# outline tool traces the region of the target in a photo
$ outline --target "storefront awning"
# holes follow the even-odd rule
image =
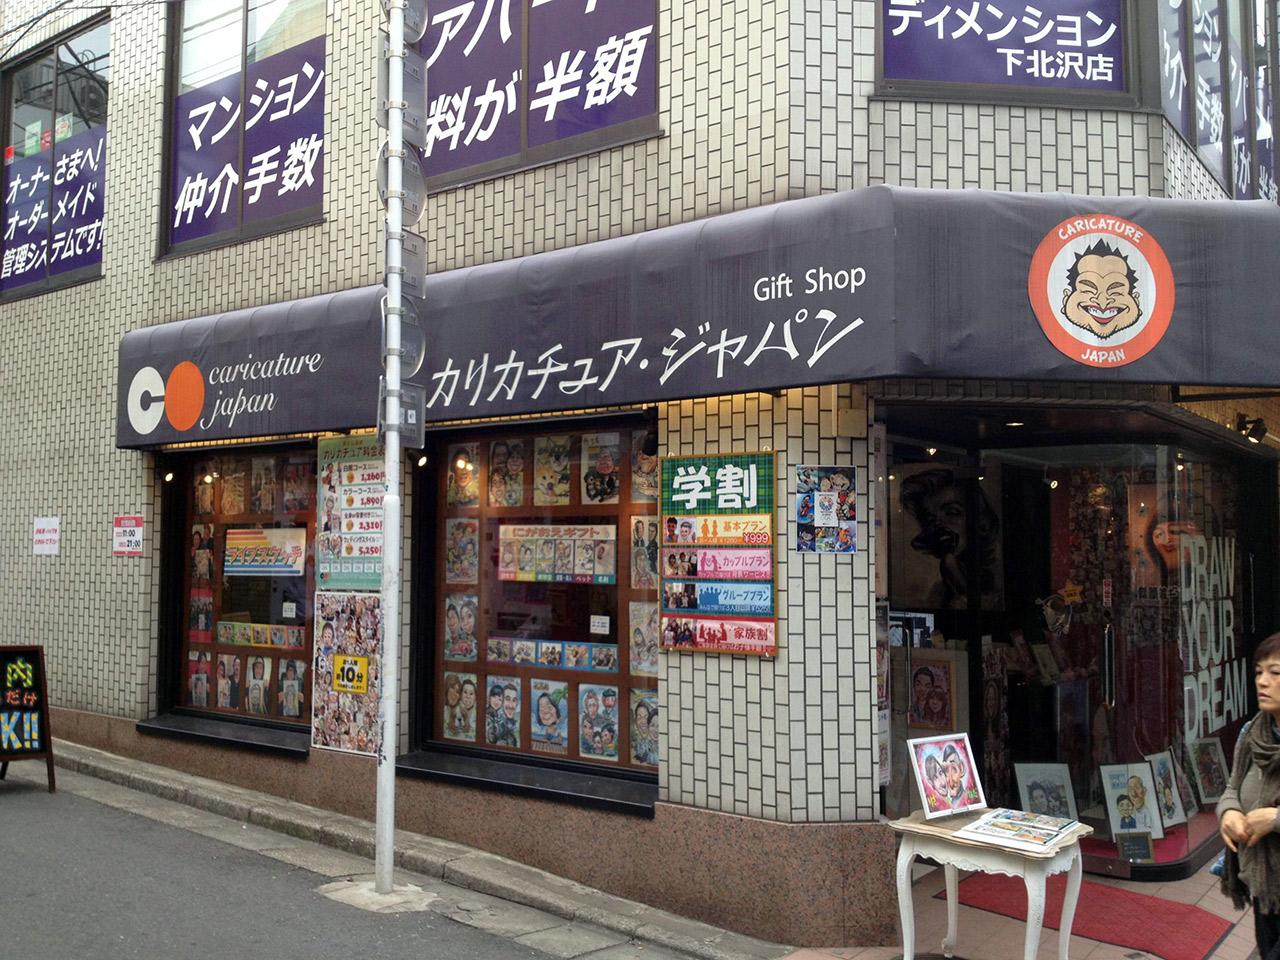
[[[429,335],[427,361],[418,379],[428,386],[428,421],[611,405],[888,377],[1071,380],[1237,386],[1280,385],[1280,361],[1267,342],[1280,301],[1280,208],[1266,202],[1190,201],[977,191],[939,191],[878,186],[761,207],[554,252],[448,272],[427,279],[425,300],[415,302]]]
[[[1280,356],[1267,342],[1280,301],[1280,208],[1266,202],[1190,201],[977,191],[940,191],[878,186],[765,206],[575,247],[430,276],[422,300],[411,300],[427,333],[426,360],[415,381],[427,387],[427,422],[588,408],[891,377],[1090,381],[1233,386],[1280,386]],[[126,334],[120,345],[118,445],[123,447],[373,426],[376,420],[381,286],[151,327]]]
[[[117,447],[133,447],[369,427],[376,421],[380,374],[380,302],[386,291],[380,286],[369,287],[153,326],[129,332],[119,343]]]

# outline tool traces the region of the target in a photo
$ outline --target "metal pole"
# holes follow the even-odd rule
[[[393,892],[395,809],[395,758],[397,749],[400,613],[400,539],[401,535],[400,460],[401,314],[402,199],[404,22],[404,0],[391,0],[389,12],[387,217],[386,224],[386,275],[387,297],[384,364],[386,381],[385,434],[385,491],[383,505],[382,638],[379,708],[379,735],[376,806],[375,890],[381,895]]]

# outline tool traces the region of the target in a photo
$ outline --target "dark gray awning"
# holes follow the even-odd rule
[[[615,239],[429,277],[424,301],[415,301],[430,338],[421,380],[428,387],[428,420],[559,410],[897,376],[1238,385],[1280,385],[1280,363],[1266,341],[1280,298],[1280,208],[1266,202],[1190,201],[977,191],[941,191],[878,186],[756,208]],[[1127,318],[1113,306],[1093,304],[1102,336],[1062,317],[1069,265],[1099,240],[1125,256],[1138,297],[1128,305],[1139,321],[1112,333]],[[1030,273],[1039,248],[1041,317],[1032,306]]]
[[[1267,341],[1280,299],[1280,208],[1266,202],[1190,201],[977,191],[939,191],[877,186],[766,206],[561,250],[430,276],[422,299],[412,301],[427,333],[426,360],[415,381],[427,387],[428,422],[608,406],[889,377],[1070,380],[1235,386],[1280,385],[1280,362]],[[377,416],[380,286],[132,331],[121,340],[117,444],[123,446],[372,426]],[[204,402],[197,422],[181,430],[154,404],[183,381],[172,372],[186,360],[203,376]],[[316,371],[276,374],[300,356]]]
[[[126,333],[119,346],[117,447],[148,447],[162,444],[369,427],[376,421],[380,371],[380,302],[385,292],[379,285],[154,326]]]

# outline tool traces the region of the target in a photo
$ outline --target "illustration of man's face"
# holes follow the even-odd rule
[[[1134,276],[1125,259],[1100,241],[1079,257],[1068,275],[1069,286],[1063,292],[1062,314],[1068,321],[1104,339],[1136,324],[1142,315],[1138,292],[1133,289]]]

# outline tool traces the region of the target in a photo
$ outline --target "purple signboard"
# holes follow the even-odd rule
[[[1243,200],[1254,198],[1253,165],[1253,148],[1252,115],[1249,108],[1250,76],[1239,41],[1238,30],[1234,24],[1229,35],[1228,51],[1230,106],[1232,122],[1232,159],[1234,198]]]
[[[1190,140],[1190,122],[1188,76],[1184,39],[1185,35],[1183,20],[1184,0],[1161,0],[1159,11],[1160,37],[1161,89],[1164,114],[1177,131]]]
[[[174,117],[177,142],[173,154],[171,190],[170,241],[175,244],[213,235],[237,227],[239,199],[239,147],[241,75],[236,73],[177,97]]]
[[[102,263],[102,234],[104,207],[106,147],[106,124],[103,123],[54,144],[49,259],[49,274],[54,275]]]
[[[595,0],[551,0],[531,6],[529,34],[528,144],[534,147],[653,114],[656,110],[656,63],[655,10],[652,4],[631,2],[599,3]]]
[[[426,108],[426,143],[420,152],[425,176],[433,177],[478,164],[521,154],[521,126],[523,22],[518,5],[513,13],[510,4],[461,4],[435,14],[418,48],[427,63],[428,97]]]
[[[1123,92],[1124,88],[1122,0],[1061,0],[1047,13],[1045,4],[1003,2],[958,4],[937,0],[882,0],[883,78],[955,83],[978,83]]]
[[[1193,37],[1192,41],[1197,125],[1196,138],[1202,157],[1213,173],[1220,179],[1225,178],[1225,102],[1221,66],[1224,50],[1221,14],[1218,0],[1192,0]]]
[[[8,292],[29,283],[45,279],[49,250],[49,206],[51,191],[50,153],[47,148],[32,156],[15,160],[5,167],[4,186],[4,206],[3,259],[0,265],[0,290]]]
[[[246,80],[246,104],[244,126],[243,222],[249,223],[319,205],[323,198],[325,73],[325,36],[320,36],[249,65]]]
[[[1269,69],[1267,65],[1258,65],[1256,72],[1255,100],[1256,106],[1256,150],[1258,162],[1258,197],[1276,202],[1280,199],[1277,191],[1274,119],[1274,112],[1269,81]]]

